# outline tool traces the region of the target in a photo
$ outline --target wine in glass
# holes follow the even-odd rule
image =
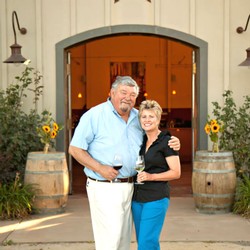
[[[139,155],[136,160],[136,164],[134,168],[137,172],[138,173],[142,172],[144,170],[145,166],[144,156],[143,155]],[[141,182],[136,181],[135,184],[143,184],[145,183]]]
[[[123,163],[121,155],[117,154],[116,154],[113,159],[113,160],[112,164],[114,169],[117,170],[121,169],[123,164]],[[116,178],[112,181],[115,182],[120,182],[120,180]]]

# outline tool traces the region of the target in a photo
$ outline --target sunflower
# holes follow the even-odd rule
[[[55,130],[53,130],[50,135],[51,138],[54,139],[56,137],[57,133]]]
[[[54,147],[55,145],[55,139],[58,134],[63,128],[63,126],[59,124],[53,119],[52,115],[49,111],[45,110],[42,113],[41,122],[41,126],[40,126],[36,128],[37,132],[37,133],[40,138],[41,143],[44,144],[44,152],[47,152],[47,145],[51,146],[49,147]]]
[[[58,131],[59,127],[57,123],[55,122],[54,121],[53,126],[54,131]]]
[[[44,125],[42,128],[44,132],[49,133],[50,131],[50,127],[48,125]]]
[[[220,125],[219,125],[216,123],[211,126],[211,131],[214,133],[218,133],[220,130]]]
[[[217,124],[217,121],[214,119],[213,118],[210,122],[210,124],[211,126]]]
[[[211,130],[209,123],[208,125],[207,123],[204,129],[207,135],[208,134],[209,134]]]
[[[222,133],[224,128],[223,123],[214,119],[210,119],[209,115],[207,121],[207,122],[204,127],[204,129],[206,133],[210,138],[210,139],[213,143],[213,147],[212,151],[214,152],[218,152],[219,151],[218,144],[219,139],[219,135],[220,131]]]

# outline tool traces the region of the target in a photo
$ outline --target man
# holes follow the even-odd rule
[[[117,77],[112,85],[110,93],[110,97],[107,101],[92,108],[82,116],[76,129],[69,148],[69,152],[81,165],[85,166],[84,171],[88,177],[86,186],[90,207],[96,250],[126,250],[130,249],[132,221],[131,212],[131,202],[133,191],[133,177],[136,173],[134,170],[135,162],[142,142],[143,132],[140,126],[138,116],[138,112],[134,107],[139,92],[139,88],[136,82],[129,76]],[[119,172],[112,167],[113,159],[116,154],[122,155],[123,164]],[[172,138],[170,146],[177,150],[181,147],[178,138]],[[118,178],[119,182],[113,182],[114,178]]]

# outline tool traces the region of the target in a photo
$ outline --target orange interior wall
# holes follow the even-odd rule
[[[192,71],[192,65],[191,61],[192,55],[192,49],[185,45],[172,41],[158,37],[142,36],[129,36],[124,36],[105,38],[89,42],[84,45],[79,46],[72,49],[72,109],[82,109],[85,104],[87,109],[104,101],[108,98],[110,87],[110,62],[145,62],[146,66],[145,80],[148,99],[156,99],[163,108],[191,108],[192,92],[192,79],[191,75]],[[82,92],[82,98],[77,98],[78,92]],[[172,95],[172,90],[176,90],[176,95]]]

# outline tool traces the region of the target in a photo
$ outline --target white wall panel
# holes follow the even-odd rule
[[[35,34],[36,30],[35,23],[35,2],[31,0],[16,1],[14,0],[5,0],[5,11],[3,15],[5,19],[5,33],[1,36],[1,40],[3,40],[7,47],[3,53],[4,58],[0,58],[1,62],[7,59],[11,54],[10,45],[14,44],[14,35],[12,25],[12,12],[16,11],[18,18],[21,29],[24,26],[27,30],[27,34],[23,35],[19,32],[17,23],[14,17],[14,22],[16,33],[17,43],[22,46],[21,53],[25,58],[30,59],[34,62],[36,61],[36,45]],[[3,64],[3,68],[7,71],[7,76],[6,78],[7,82],[3,85],[7,86],[15,82],[15,76],[20,75],[23,70],[24,70],[24,66],[22,65],[17,66],[12,64]],[[32,95],[30,95],[31,98],[24,99],[24,109],[33,107],[32,100]],[[33,68],[37,65],[33,64]]]
[[[211,108],[211,101],[217,100],[222,101],[221,94],[227,88],[232,89],[238,102],[242,102],[242,96],[250,93],[250,70],[244,67],[237,67],[246,57],[246,50],[250,45],[250,25],[244,34],[237,34],[235,30],[239,26],[245,27],[247,18],[250,13],[250,0],[154,0],[150,2],[146,0],[121,0],[116,3],[112,0],[20,0],[0,0],[0,29],[1,33],[0,42],[0,61],[5,60],[10,54],[9,46],[15,42],[11,22],[11,14],[13,10],[17,11],[20,24],[28,29],[28,33],[24,36],[17,32],[17,42],[23,46],[22,51],[23,56],[32,60],[32,66],[40,70],[43,76],[44,90],[44,97],[41,108],[48,108],[55,114],[56,85],[55,80],[55,44],[64,39],[76,34],[89,30],[105,26],[123,24],[140,24],[157,25],[191,34],[208,42],[208,107]],[[0,87],[5,88],[23,68],[12,65],[1,64],[0,71]]]
[[[42,0],[42,35],[43,57],[43,69],[44,95],[44,108],[50,109],[52,113],[55,114],[56,92],[55,64],[55,44],[69,36],[70,36],[70,28],[71,26],[69,21],[70,19],[70,0],[52,0],[54,1],[46,0]]]
[[[223,73],[224,51],[223,47],[224,45],[224,0],[216,0],[206,1],[202,0],[200,1],[196,1],[196,36],[208,42],[208,99],[208,111],[210,114],[211,102],[219,98],[221,98],[221,94],[224,90],[224,84],[223,80],[224,72]]]
[[[160,16],[160,26],[162,26],[168,28],[175,29],[184,32],[188,33],[190,24],[189,14],[190,12],[190,2],[186,0],[174,0],[176,1],[168,0],[160,0],[161,4],[160,11],[161,9]]]
[[[238,66],[240,63],[246,59],[246,49],[250,47],[250,22],[246,31],[239,35],[236,31],[237,27],[241,26],[241,27],[245,28],[246,22],[248,17],[250,13],[250,0],[231,0],[230,19],[230,52],[229,56],[230,60],[230,81],[231,89],[236,97],[238,104],[240,104],[244,101],[242,97],[246,95],[250,95],[250,68],[246,67]]]
[[[77,0],[77,8],[76,17],[77,29],[77,33],[80,33],[84,31],[104,26],[105,22],[105,2],[108,0],[94,0],[96,1],[90,0]]]
[[[143,24],[154,25],[154,2],[156,1],[151,1],[151,3],[146,0],[121,0],[113,5],[114,0],[110,0],[111,2],[111,25],[128,24]]]
[[[6,1],[0,1],[0,10],[2,10],[0,16],[0,32],[1,36],[0,41],[0,64],[1,62],[0,71],[0,89],[5,89],[7,86],[7,76],[8,78],[7,71],[7,65],[2,63],[2,61],[6,59],[9,55],[10,52],[7,50],[8,46],[6,38],[7,31],[6,18]]]

